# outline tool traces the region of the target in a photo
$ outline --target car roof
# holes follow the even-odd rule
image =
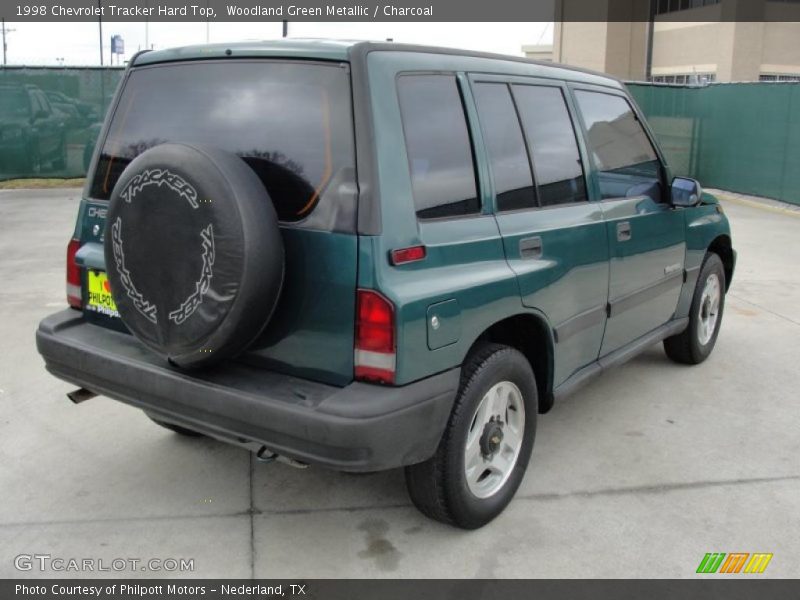
[[[375,42],[356,40],[343,40],[300,38],[287,38],[276,40],[239,42],[235,43],[195,45],[154,51],[146,51],[136,55],[131,60],[131,67],[168,62],[218,58],[239,57],[265,58],[270,57],[343,61],[350,61],[355,54],[365,55],[371,52],[407,52],[487,59],[491,61],[521,63],[535,66],[537,71],[559,79],[597,83],[622,87],[622,81],[606,74],[559,64],[506,55],[442,47],[406,44],[391,42]]]

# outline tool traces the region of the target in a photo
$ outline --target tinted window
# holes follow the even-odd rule
[[[454,76],[444,75],[401,76],[398,81],[398,91],[413,191],[417,214],[421,218],[458,216],[480,212],[480,206],[477,197],[472,151],[461,98]]]
[[[100,158],[91,189],[92,197],[107,199],[124,168],[139,154],[149,148],[168,141],[180,141],[213,145],[241,156],[254,170],[268,191],[281,221],[296,221],[304,218],[340,186],[327,184],[352,180],[354,173],[353,138],[348,74],[340,66],[259,61],[199,62],[135,69],[131,72],[116,110]]]
[[[599,187],[603,198],[612,198],[645,195],[649,196],[655,201],[660,201],[660,165],[655,151],[627,101],[619,96],[596,92],[577,91],[576,96],[588,135],[588,143],[598,175]]]
[[[536,205],[528,156],[518,118],[507,84],[481,83],[474,86],[474,93],[484,138],[492,169],[497,205],[499,211],[528,208]]]
[[[513,85],[514,93],[530,149],[540,204],[546,206],[583,201],[587,200],[585,182],[578,147],[572,122],[561,90],[555,87],[522,85]]]

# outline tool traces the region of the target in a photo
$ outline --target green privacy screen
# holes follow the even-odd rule
[[[800,204],[800,83],[752,83],[716,84],[705,87],[691,87],[630,83],[628,87],[646,115],[675,174],[694,177],[706,186],[769,197]],[[122,68],[0,67],[0,180],[21,177],[81,177],[85,174],[106,110],[123,72]]]
[[[690,87],[629,83],[628,87],[645,114],[675,174],[697,178],[704,186],[779,199],[800,205],[800,83],[749,83],[715,84],[705,87]]]
[[[120,68],[0,67],[0,180],[21,177],[80,177],[84,175],[107,108],[123,72]]]

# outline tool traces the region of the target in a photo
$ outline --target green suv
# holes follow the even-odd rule
[[[251,449],[259,458],[359,472],[405,467],[410,498],[425,515],[464,528],[477,528],[501,513],[521,483],[533,446],[537,417],[556,401],[610,367],[663,340],[668,357],[688,365],[703,362],[715,344],[735,261],[728,222],[720,205],[691,179],[673,178],[642,116],[620,82],[599,74],[493,55],[394,44],[294,41],[202,46],[139,54],[131,60],[97,143],[67,258],[68,308],[41,321],[36,337],[49,372],[78,386],[74,402],[100,393],[141,409],[153,420],[179,433],[209,436]]]

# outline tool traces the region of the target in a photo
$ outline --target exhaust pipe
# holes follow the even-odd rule
[[[74,404],[78,404],[93,398],[97,396],[98,394],[84,388],[80,388],[68,393],[67,394],[68,399],[74,403]]]
[[[280,462],[299,469],[306,469],[309,465],[300,461],[280,455],[270,450],[266,446],[262,446],[257,452],[256,455],[257,460],[264,463]]]

